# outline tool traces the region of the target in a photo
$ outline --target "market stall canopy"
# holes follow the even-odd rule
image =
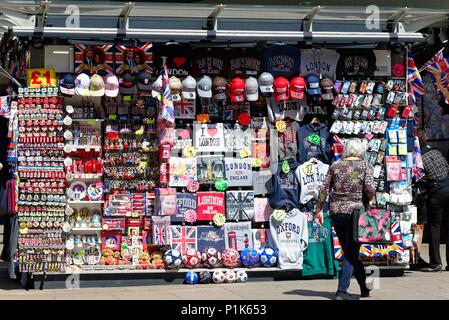
[[[317,1],[303,1],[293,4],[289,1],[276,1],[276,4],[264,4],[268,1],[243,1],[247,4],[236,1],[227,1],[222,5],[204,1],[188,3],[160,2],[84,1],[5,1],[0,4],[0,20],[8,22],[0,24],[13,29],[14,35],[32,37],[53,37],[89,40],[139,39],[189,41],[209,40],[216,41],[256,41],[260,40],[294,42],[299,41],[337,43],[370,42],[423,42],[427,40],[419,30],[437,24],[447,27],[449,4],[431,0],[426,2],[427,8],[422,8],[423,3],[416,1],[410,3],[422,7],[391,7],[392,1],[378,1],[379,7],[367,7],[366,1],[358,1],[357,5],[349,1],[326,1],[326,5],[319,6]]]

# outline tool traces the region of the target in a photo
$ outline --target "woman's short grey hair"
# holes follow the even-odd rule
[[[365,147],[362,140],[358,138],[351,138],[346,141],[344,152],[342,157],[343,159],[351,157],[355,157],[363,159],[366,151]]]

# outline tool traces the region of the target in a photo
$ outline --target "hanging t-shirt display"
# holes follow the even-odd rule
[[[177,192],[176,195],[176,206],[177,210],[176,215],[172,216],[171,217],[171,221],[174,222],[183,222],[184,220],[184,213],[189,210],[192,210],[196,212],[197,205],[196,198],[196,194]]]
[[[274,78],[281,76],[288,78],[290,78],[296,75],[299,75],[300,69],[300,55],[299,51],[296,47],[285,45],[278,44],[265,48],[263,54],[263,62],[265,71],[272,74]]]
[[[175,144],[172,148],[172,153],[177,153],[181,151],[187,146],[192,146],[193,142],[192,137],[191,127],[186,127],[188,128],[179,129],[175,129]]]
[[[302,276],[316,276],[320,275],[325,276],[336,276],[339,270],[338,261],[334,259],[334,256],[332,246],[331,219],[326,211],[323,216],[323,222],[322,226],[318,225],[312,214],[308,213],[307,215],[308,235],[308,246],[304,254]]]
[[[337,78],[368,78],[373,77],[376,70],[376,57],[372,50],[366,49],[342,50],[340,53],[340,57],[337,66]]]
[[[252,220],[254,216],[254,191],[226,191],[226,214],[227,220],[234,221],[239,221]]]
[[[234,152],[238,153],[246,148],[249,152],[251,145],[251,130],[248,128],[244,130],[240,125],[236,124],[224,124],[224,128],[225,148],[226,152]]]
[[[194,123],[194,145],[198,152],[220,152],[224,151],[224,144],[223,123],[209,124]]]
[[[156,45],[154,49],[153,60],[155,64],[157,72],[154,74],[159,75],[163,69],[165,63],[166,67],[167,65],[168,76],[175,76],[182,79],[186,77],[192,73],[192,50],[189,45],[173,44],[166,45],[164,44],[160,44]]]
[[[315,159],[311,159],[297,168],[295,172],[299,180],[301,185],[300,192],[300,203],[305,204],[314,199],[318,201],[319,195],[319,190],[325,179],[329,166]]]
[[[216,213],[225,214],[225,198],[223,192],[197,192],[197,219],[199,220],[212,221]]]
[[[207,249],[212,248],[216,249],[217,251],[222,252],[225,248],[224,231],[224,227],[217,228],[219,227],[207,226],[197,226],[197,248],[200,253]]]
[[[226,178],[228,182],[229,187],[244,186],[252,186],[252,173],[251,158],[233,158],[225,157],[225,168]]]
[[[226,77],[228,73],[227,69],[229,64],[228,57],[228,52],[226,49],[218,48],[197,48],[193,50],[193,77],[198,78],[202,76],[207,75],[213,78],[216,76],[222,76]]]
[[[306,99],[299,101],[295,100],[287,101],[278,101],[273,97],[266,99],[267,103],[268,113],[270,121],[273,122],[280,119],[282,120],[289,119],[301,122],[304,118],[306,109],[304,108],[307,104]]]
[[[232,78],[236,76],[247,77],[257,77],[261,74],[262,70],[262,56],[263,52],[261,50],[248,48],[238,48],[232,49],[229,53],[230,58],[229,61],[229,77]]]
[[[298,151],[297,135],[296,133],[299,128],[298,122],[290,120],[285,120],[286,126],[285,131],[281,132],[279,131],[272,131],[277,132],[277,136],[271,138],[276,146],[275,150],[278,150],[278,156],[280,161],[290,159],[296,159]]]
[[[225,104],[223,106],[223,113],[222,118],[223,120],[232,121],[237,121],[239,116],[241,113],[245,113],[249,114],[250,112],[250,102],[247,101],[239,103],[232,102],[231,100],[227,100]]]
[[[251,222],[230,222],[224,224],[225,240],[225,248],[232,248],[240,251],[246,248],[253,248],[253,239],[251,229]]]
[[[312,124],[310,123],[305,125],[301,126],[297,132],[298,152],[298,160],[301,164],[313,158],[315,158],[325,163],[330,163],[330,153],[329,134],[328,127],[324,124]]]
[[[269,199],[270,206],[274,209],[280,209],[288,207],[299,208],[299,199],[300,183],[296,175],[295,176],[295,171],[299,164],[293,161],[284,161],[284,163],[279,163],[278,170],[272,179],[272,192]]]
[[[255,195],[266,195],[270,193],[271,187],[271,181],[272,174],[271,170],[261,170],[257,171],[253,171],[253,187]]]
[[[311,49],[301,49],[301,69],[300,75],[304,78],[310,74],[314,74],[317,76],[328,77],[335,80],[336,74],[337,63],[340,56],[335,50],[326,49],[322,48],[315,48]]]
[[[224,157],[221,155],[202,155],[199,157],[197,157],[197,179],[200,184],[211,184],[219,178],[225,178],[225,172]]]

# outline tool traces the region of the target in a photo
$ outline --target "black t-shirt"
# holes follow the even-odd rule
[[[341,77],[350,78],[362,78],[373,77],[376,70],[376,56],[372,50],[360,49],[352,49],[350,50],[343,50],[339,51],[340,57],[337,66],[337,78],[343,78]]]
[[[199,78],[202,76],[207,75],[212,78],[216,76],[221,76],[226,77],[228,74],[227,68],[229,63],[228,58],[228,51],[223,48],[198,48],[193,50],[193,78]]]
[[[175,76],[181,79],[186,77],[192,73],[192,50],[190,46],[184,45],[178,45],[174,44],[168,45],[162,44],[155,47],[153,60],[155,64],[157,73],[155,73],[159,75],[163,69],[164,62],[167,66],[169,77]]]
[[[232,78],[236,76],[247,77],[258,77],[262,72],[263,65],[262,64],[262,60],[263,54],[262,50],[241,48],[232,49],[229,53],[229,78]]]

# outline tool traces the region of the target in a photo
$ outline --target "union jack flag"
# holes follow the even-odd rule
[[[168,225],[164,223],[155,223],[153,226],[153,243],[156,245],[165,245],[169,244],[167,233],[168,231]]]
[[[343,250],[341,247],[340,243],[335,230],[333,226],[332,228],[333,245],[334,251],[334,255],[335,259],[339,260],[343,260],[344,259],[344,255]]]
[[[176,118],[185,119],[195,119],[195,115],[196,109],[195,111],[196,106],[195,105],[195,100],[186,100],[182,99],[184,100],[174,103],[175,111],[175,116]]]
[[[336,161],[340,159],[344,151],[344,145],[340,138],[336,135],[334,133],[332,140],[333,141],[332,145],[332,149],[334,156],[334,161]]]
[[[439,56],[438,61],[426,67],[433,79],[432,79],[436,90],[440,95],[440,97],[444,100],[446,104],[449,104],[449,63],[448,59],[441,56]]]
[[[417,96],[421,96],[425,94],[425,91],[421,77],[419,72],[414,61],[412,54],[410,50],[408,50],[407,55],[407,80],[409,84],[410,88],[410,94],[412,105],[416,105],[416,98]]]
[[[388,254],[390,255],[394,255],[399,254],[404,252],[404,249],[402,237],[400,225],[399,221],[394,221],[391,227],[391,231],[393,239],[393,244],[388,247]]]
[[[171,95],[169,85],[169,79],[168,74],[167,67],[165,64],[164,67],[162,77],[162,101],[161,99],[162,107],[162,118],[172,124],[174,123],[175,119],[175,115],[174,110],[173,103],[171,100]]]
[[[177,250],[182,253],[183,256],[186,253],[188,249],[197,249],[197,230],[196,226],[171,226],[171,248]]]
[[[420,71],[424,71],[422,70],[426,69],[434,64],[441,64],[441,65],[443,70],[447,68],[447,65],[442,64],[440,63],[442,63],[444,59],[444,55],[443,54],[444,48],[443,48],[433,56],[429,61],[424,64],[420,70]]]

